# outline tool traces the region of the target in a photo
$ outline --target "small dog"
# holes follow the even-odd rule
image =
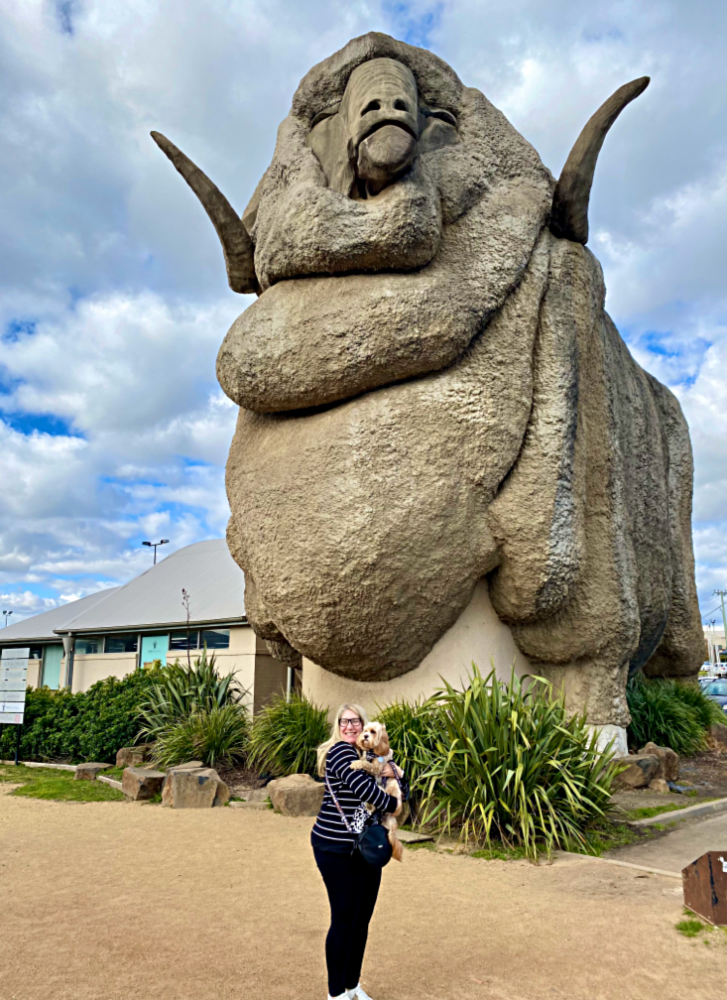
[[[354,770],[364,770],[379,780],[382,776],[382,772],[389,762],[401,778],[403,772],[393,762],[393,753],[390,748],[387,731],[382,723],[372,722],[365,726],[358,738],[356,744],[361,754],[361,759],[351,763],[350,768]],[[388,838],[392,848],[392,857],[401,862],[403,858],[403,847],[397,835],[398,823],[395,817],[400,814],[402,807],[402,798],[400,784],[394,777],[388,777],[384,788],[387,793],[398,800],[398,807],[394,813],[385,813],[381,823],[387,830]]]

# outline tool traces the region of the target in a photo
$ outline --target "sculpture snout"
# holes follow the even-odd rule
[[[390,59],[375,59],[360,65],[351,75],[344,100],[349,135],[348,150],[349,158],[358,179],[366,184],[370,193],[375,194],[407,170],[416,156],[419,133],[418,93],[416,83],[410,70],[400,62]]]

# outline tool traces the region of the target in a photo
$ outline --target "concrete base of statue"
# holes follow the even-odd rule
[[[485,676],[494,668],[499,679],[509,679],[514,664],[517,677],[529,673],[529,662],[517,648],[509,628],[499,620],[490,602],[487,583],[483,580],[477,584],[471,601],[454,625],[444,634],[417,668],[390,681],[364,682],[347,679],[324,669],[307,659],[303,658],[302,687],[304,695],[312,701],[334,712],[339,705],[345,702],[361,704],[372,718],[376,716],[378,706],[383,707],[397,700],[412,702],[428,697],[446,680],[454,687],[465,688],[473,661]]]

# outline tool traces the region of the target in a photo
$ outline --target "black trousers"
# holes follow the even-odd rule
[[[364,860],[357,850],[352,854],[321,850],[314,847],[315,860],[327,889],[331,912],[331,922],[326,941],[326,959],[328,975],[328,992],[334,998],[358,985],[367,939],[369,923],[375,907],[381,881],[381,869],[375,869]]]

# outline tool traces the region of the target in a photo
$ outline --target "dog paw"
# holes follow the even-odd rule
[[[364,765],[363,761],[355,761],[350,763],[350,770],[359,770],[363,769]]]

